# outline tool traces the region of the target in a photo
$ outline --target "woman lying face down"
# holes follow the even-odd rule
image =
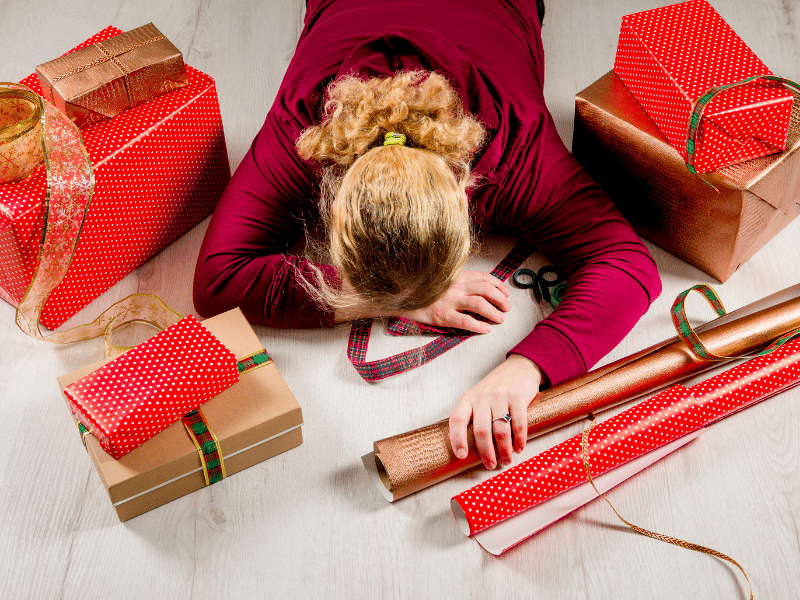
[[[319,327],[359,318],[401,316],[419,323],[485,333],[503,321],[511,306],[508,287],[488,273],[464,270],[476,231],[511,230],[543,252],[570,280],[559,307],[510,350],[506,358],[460,398],[450,416],[450,439],[456,457],[467,454],[468,426],[472,422],[477,448],[487,469],[509,462],[526,445],[527,407],[542,385],[558,383],[587,371],[623,338],[660,292],[660,280],[651,257],[622,215],[564,147],[544,102],[540,20],[534,4],[517,0],[411,0],[365,3],[360,0],[310,1],[299,44],[266,120],[219,203],[206,233],[195,275],[194,303],[199,313],[208,315],[239,306],[251,322],[276,327]],[[288,252],[304,236],[305,224],[320,219],[326,224],[325,259],[320,264]]]

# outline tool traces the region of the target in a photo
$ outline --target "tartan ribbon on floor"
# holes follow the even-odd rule
[[[199,408],[183,416],[182,421],[192,441],[197,449],[200,458],[206,485],[218,482],[226,477],[225,469],[221,451],[217,438],[208,426],[207,422]]]
[[[440,334],[440,336],[423,346],[382,359],[365,361],[373,319],[358,320],[353,322],[348,342],[347,354],[350,361],[364,380],[375,381],[399,374],[427,363],[476,334],[464,330],[453,328],[440,328],[417,323],[404,318],[398,318],[389,320],[388,332],[393,335],[404,335],[422,332]],[[532,245],[520,240],[499,264],[490,273],[503,282],[516,270],[533,251]]]

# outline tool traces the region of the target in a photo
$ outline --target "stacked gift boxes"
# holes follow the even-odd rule
[[[599,182],[640,234],[723,282],[800,213],[800,152],[800,114],[791,94],[778,83],[755,81],[719,93],[707,106],[696,132],[694,157],[698,172],[717,169],[700,177],[691,173],[685,164],[689,157],[686,150],[689,118],[695,101],[710,87],[727,85],[752,76],[772,74],[704,0],[694,0],[624,17],[614,70],[577,94],[573,153],[590,174]]]
[[[201,458],[203,442],[195,445],[196,437],[189,434],[190,424],[180,420],[173,422],[132,449],[125,443],[120,459],[115,459],[104,447],[116,451],[94,429],[98,425],[83,414],[70,394],[64,394],[68,407],[81,428],[86,449],[120,519],[124,521],[213,483],[215,478],[208,475],[212,468],[228,476],[302,444],[302,413],[299,405],[271,360],[247,360],[248,356],[265,356],[261,343],[238,308],[204,321],[195,327],[202,327],[233,355],[241,364],[238,380],[199,406],[210,437],[218,442],[219,464],[204,463]],[[177,352],[180,345],[190,345],[193,356],[202,353],[205,343],[181,330],[171,328],[170,343],[159,350],[159,357],[167,359]],[[105,361],[59,377],[62,390],[75,391],[78,385],[111,364]],[[207,356],[209,371],[213,374],[216,350],[211,350]],[[138,427],[136,420],[128,423],[128,432],[113,441],[126,441],[125,435]],[[170,360],[166,360],[162,375],[166,383],[170,378]],[[196,430],[201,435],[207,432]]]
[[[53,222],[76,234],[84,224],[66,276],[47,300],[40,322],[53,329],[213,210],[230,176],[219,108],[213,79],[183,64],[180,52],[151,24],[124,34],[111,26],[61,58],[42,65],[22,83],[54,104],[78,126],[94,173],[94,190],[87,210],[54,214],[47,183],[48,172],[42,166],[26,177],[0,185],[0,296],[16,305],[24,298],[35,272],[53,269],[39,249],[47,245]],[[239,309],[200,323],[190,315],[117,359],[89,366],[59,378],[66,402],[88,453],[119,516],[124,521],[303,443],[301,409]],[[67,140],[51,138],[47,147],[54,155],[66,147]],[[51,114],[47,112],[45,131],[51,136]],[[147,319],[145,308],[132,316]],[[48,235],[43,239],[46,219]]]
[[[230,177],[230,173],[216,89],[212,78],[187,65],[188,84],[81,130],[83,141],[94,168],[95,188],[75,255],[66,277],[49,297],[40,321],[49,328],[55,328],[202,219],[212,211]],[[40,243],[45,209],[46,173],[43,166],[25,179],[0,185],[0,297],[17,306],[31,281]],[[109,27],[75,49],[83,48],[121,33],[117,28]],[[21,82],[36,92],[44,93],[37,78],[33,74]]]

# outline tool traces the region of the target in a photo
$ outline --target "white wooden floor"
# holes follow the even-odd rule
[[[303,407],[305,445],[124,524],[119,523],[67,415],[55,377],[101,357],[98,341],[61,348],[28,339],[14,327],[12,307],[0,301],[0,597],[9,599],[98,598],[348,598],[519,598],[574,599],[747,598],[743,577],[734,568],[715,559],[638,536],[618,522],[606,504],[596,501],[497,559],[461,534],[449,512],[449,497],[488,477],[477,470],[390,505],[374,490],[359,460],[375,440],[446,417],[461,393],[492,368],[532,325],[535,315],[529,293],[514,290],[512,318],[488,336],[472,340],[417,371],[372,386],[362,381],[345,358],[348,328],[320,331],[257,330]],[[800,596],[800,389],[777,397],[718,424],[687,447],[612,491],[610,496],[624,516],[642,526],[715,548],[736,558],[750,575],[757,598],[788,599]],[[14,81],[110,24],[127,30],[151,21],[183,51],[186,62],[216,77],[232,168],[238,164],[271,104],[302,25],[302,0],[0,0],[0,79]],[[563,138],[570,144],[575,93],[612,68],[621,15],[666,4],[663,0],[549,0],[544,31],[547,60],[547,98]],[[800,281],[800,219],[785,230],[723,285],[652,245],[665,291],[634,330],[606,360],[619,358],[672,335],[667,309],[677,293],[697,282],[714,283],[729,310]],[[796,0],[711,0],[715,7],[775,73],[800,79],[800,2]],[[71,321],[83,323],[113,301],[139,290],[158,294],[179,312],[189,313],[192,270],[205,225],[199,226],[124,280]],[[490,268],[511,244],[492,238],[474,264]],[[577,432],[577,425],[528,443],[526,458]],[[393,353],[406,344],[378,334],[370,355]],[[689,310],[697,321],[711,316],[697,301]]]

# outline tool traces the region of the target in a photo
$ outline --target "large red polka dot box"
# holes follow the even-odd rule
[[[231,176],[216,89],[211,77],[187,65],[188,84],[81,130],[82,138],[94,169],[95,187],[75,254],[66,276],[50,296],[41,315],[41,323],[51,329],[57,327],[125,276],[212,212]],[[0,297],[15,306],[21,301],[31,281],[41,239],[45,213],[46,171],[42,165],[24,180],[0,184]],[[76,48],[80,49],[122,33],[118,28],[108,27]],[[36,75],[32,74],[21,82],[36,92],[43,93]]]
[[[735,84],[755,76],[770,76],[774,75],[712,7],[706,0],[692,0],[623,17],[614,70],[671,144],[681,153],[685,161],[692,160],[697,173],[712,171],[725,166],[784,150],[789,126],[793,96],[781,83],[759,79],[716,93],[704,108],[696,129],[693,153],[687,152],[691,116],[697,101],[713,88]]]

